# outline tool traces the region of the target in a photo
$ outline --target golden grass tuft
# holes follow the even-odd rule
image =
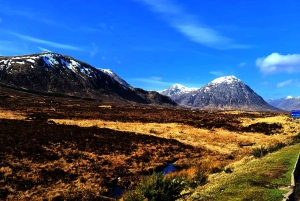
[[[0,119],[11,119],[20,120],[24,120],[27,118],[21,113],[8,110],[4,110],[0,109]]]

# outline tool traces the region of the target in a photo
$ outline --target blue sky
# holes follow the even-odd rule
[[[300,17],[299,12],[300,4],[299,0],[252,0],[226,0],[201,1],[197,0],[118,0],[114,1],[104,0],[48,1],[44,0],[40,1],[35,0],[27,1],[12,0],[0,2],[0,55],[6,56],[28,54],[49,51],[68,55],[99,68],[109,68],[133,86],[149,90],[161,90],[169,87],[173,84],[178,83],[188,87],[201,87],[219,76],[235,75],[265,99],[272,98],[279,98],[287,96],[300,96]]]

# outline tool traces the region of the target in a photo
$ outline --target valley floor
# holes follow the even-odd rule
[[[190,196],[194,196],[199,192],[207,192],[212,188],[213,181],[220,178],[226,168],[245,160],[253,161],[258,160],[253,157],[253,149],[264,147],[268,148],[280,144],[290,144],[295,136],[300,132],[300,124],[292,119],[285,113],[230,111],[206,111],[190,110],[179,108],[159,108],[151,106],[104,105],[96,101],[90,101],[77,99],[41,96],[0,88],[0,193],[0,199],[19,199],[50,200],[54,199],[85,200],[110,200],[107,196],[116,185],[122,188],[133,189],[142,177],[162,168],[171,162],[182,172],[187,172],[192,176],[199,167],[211,174],[208,184],[197,188]],[[231,176],[238,176],[238,167],[236,166]],[[285,175],[287,170],[279,173]],[[219,196],[225,196],[222,192]],[[235,192],[231,192],[233,197]]]

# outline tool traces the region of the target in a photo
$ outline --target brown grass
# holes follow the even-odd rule
[[[242,125],[245,126],[260,122],[273,123],[279,123],[283,125],[283,130],[273,135],[266,135],[262,133],[244,132],[238,132],[230,131],[221,128],[217,128],[212,130],[200,128],[196,128],[191,126],[177,123],[155,123],[123,122],[116,122],[101,120],[82,120],[78,119],[74,120],[62,119],[51,119],[58,124],[75,125],[85,127],[96,126],[100,128],[109,128],[114,130],[132,132],[160,137],[168,139],[175,139],[183,143],[197,147],[204,147],[209,150],[223,154],[229,155],[231,154],[242,157],[252,152],[252,148],[262,146],[268,146],[273,145],[279,142],[283,142],[288,143],[293,136],[300,131],[300,126],[297,122],[291,121],[289,117],[279,115],[274,117],[259,118],[254,120],[250,120],[246,118],[241,118]]]
[[[0,108],[0,119],[10,119],[21,120],[25,120],[26,118],[27,117],[23,114],[19,112],[8,110],[4,110]]]
[[[226,167],[236,161],[252,160],[252,149],[261,146],[269,147],[279,142],[289,143],[292,137],[300,132],[300,127],[299,123],[290,119],[287,114],[232,111],[193,111],[175,108],[153,108],[155,107],[101,105],[97,102],[89,102],[81,100],[27,95],[20,94],[14,98],[4,93],[1,100],[0,117],[2,145],[10,144],[5,152],[0,152],[1,161],[0,166],[0,188],[7,190],[3,193],[8,193],[7,199],[23,199],[27,198],[38,200],[42,197],[49,200],[53,198],[60,199],[74,198],[88,200],[88,196],[95,196],[99,198],[111,189],[113,183],[119,175],[133,187],[142,173],[147,174],[157,167],[173,162],[175,166],[181,168],[180,172],[172,174],[185,174],[192,178],[199,167],[210,173],[221,172]],[[261,123],[282,125],[282,129],[275,129],[267,134]],[[258,125],[256,132],[246,132],[245,128],[252,125]],[[63,174],[62,179],[58,180],[57,174]],[[19,186],[23,183],[30,186]],[[233,168],[237,169],[237,162]]]

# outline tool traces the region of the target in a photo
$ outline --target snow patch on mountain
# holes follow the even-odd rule
[[[183,94],[190,93],[190,92],[198,90],[200,88],[189,88],[184,86],[180,84],[176,84],[172,85],[169,89],[166,89],[158,92],[164,95],[168,96],[172,98],[172,96],[178,96]]]
[[[49,67],[53,67],[54,66],[52,65],[59,64],[57,60],[54,58],[52,54],[45,54],[41,56],[44,61]]]
[[[210,84],[220,84],[222,83],[231,84],[235,82],[241,82],[241,80],[232,75],[233,76],[225,76],[214,79],[211,83],[210,81]]]
[[[112,71],[113,70],[107,69],[100,69],[102,72],[108,75],[115,80],[120,84],[121,84],[123,88],[127,90],[127,89],[134,88],[130,85],[124,80]]]

